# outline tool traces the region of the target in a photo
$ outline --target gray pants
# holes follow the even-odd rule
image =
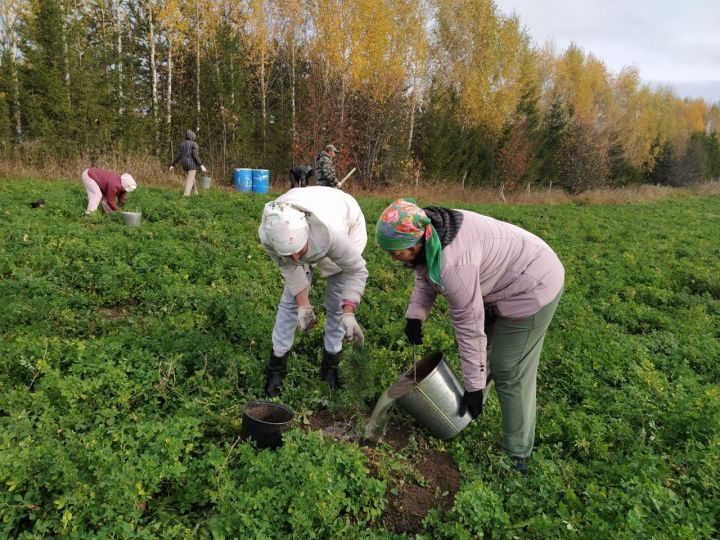
[[[562,290],[553,301],[535,314],[524,319],[508,319],[500,317],[491,317],[486,322],[486,332],[488,339],[489,367],[489,377],[494,383],[502,413],[503,439],[503,450],[515,458],[529,458],[534,445],[536,414],[536,388],[537,370],[546,332],[562,295]]]
[[[341,351],[344,332],[341,328],[339,322],[342,311],[341,304],[343,297],[344,276],[341,272],[327,278],[327,285],[324,304],[326,317],[325,325],[324,344],[325,350],[333,355]],[[298,308],[295,299],[286,286],[283,291],[278,308],[272,335],[273,352],[275,356],[280,357],[290,351],[293,345],[297,321]],[[312,283],[312,269],[305,267],[308,282]]]

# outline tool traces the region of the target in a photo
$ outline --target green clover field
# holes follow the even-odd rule
[[[380,395],[414,360],[403,333],[405,307],[412,288],[412,274],[391,261],[374,243],[374,223],[389,199],[360,198],[370,238],[365,254],[371,277],[356,315],[368,339],[364,351],[346,351],[340,371],[346,387],[334,395],[317,377],[322,346],[322,325],[296,340],[281,401],[298,413],[281,449],[257,451],[250,442],[238,440],[244,403],[263,398],[264,371],[283,277],[261,248],[256,231],[263,206],[272,196],[211,189],[194,198],[181,198],[178,191],[142,186],[129,196],[127,209],[143,211],[140,228],[125,227],[119,215],[83,217],[86,197],[81,183],[27,179],[0,182],[0,538],[210,538],[214,539],[329,538],[718,538],[720,527],[720,195],[632,205],[479,206],[453,201],[417,201],[469,209],[517,224],[548,241],[566,267],[566,290],[546,340],[539,373],[536,447],[527,476],[519,474],[500,450],[500,412],[493,394],[483,415],[451,441],[436,441],[399,411],[392,420],[405,426],[410,439],[403,449],[382,443],[374,450],[308,428],[321,412],[360,428]],[[394,528],[386,515],[405,484],[426,485],[412,458],[417,453],[450,457],[459,472],[459,487],[447,509],[434,508],[415,521],[413,532]],[[439,299],[426,326],[422,354],[441,349],[459,375],[458,353],[445,303]],[[312,304],[321,307],[325,281],[316,276]],[[30,208],[30,201],[44,197],[45,208]]]

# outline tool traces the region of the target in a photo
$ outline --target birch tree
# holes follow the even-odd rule
[[[146,0],[145,5],[145,13],[147,21],[147,38],[149,55],[151,92],[153,123],[153,128],[154,132],[153,137],[154,143],[153,154],[157,155],[159,151],[159,113],[158,80],[156,56],[155,19],[156,2],[152,0]]]
[[[284,9],[280,12],[279,25],[279,36],[282,45],[280,50],[284,52],[289,71],[291,119],[290,123],[291,149],[291,161],[294,166],[299,153],[297,120],[298,116],[298,97],[297,93],[298,85],[297,77],[298,73],[298,64],[306,44],[307,26],[305,22],[305,13],[302,0],[286,0]]]
[[[629,67],[622,70],[610,81],[613,95],[610,101],[609,124],[611,132],[611,138],[621,150],[623,160],[631,167],[639,172],[646,168],[652,168],[654,161],[652,150],[657,134],[653,128],[651,100],[651,91],[648,87],[641,84],[638,69],[633,67]]]
[[[115,61],[117,73],[116,86],[116,91],[118,99],[118,114],[121,118],[124,113],[124,87],[125,83],[124,78],[123,34],[123,31],[126,18],[122,2],[122,0],[112,0],[112,6],[114,25],[115,49]]]
[[[506,17],[498,14],[492,0],[437,0],[437,22],[436,31],[437,45],[435,62],[440,76],[459,96],[457,116],[465,126],[481,126],[494,136],[498,136],[502,128],[511,118],[522,93],[523,82],[522,75],[523,57],[528,54],[529,38],[521,29],[517,17]]]
[[[267,151],[268,96],[271,72],[270,65],[276,52],[275,46],[276,40],[275,31],[277,27],[276,23],[279,19],[279,13],[280,5],[271,0],[247,0],[248,16],[246,22],[246,30],[251,52],[251,61],[257,70],[257,77],[259,84],[259,90],[261,121],[261,151],[264,159]]]
[[[189,29],[186,17],[182,13],[180,0],[166,0],[158,12],[157,18],[160,31],[165,37],[166,46],[165,111],[165,123],[168,149],[171,155],[174,155],[172,126],[173,114],[173,81],[175,62],[175,47],[182,43]]]
[[[3,49],[8,52],[5,56],[9,64],[9,70],[11,82],[11,104],[12,108],[14,141],[18,144],[21,140],[23,133],[20,98],[20,84],[18,74],[18,62],[20,58],[18,49],[19,31],[22,17],[29,15],[30,4],[25,0],[0,0],[0,29]]]
[[[408,103],[409,115],[406,152],[410,155],[414,136],[416,111],[423,92],[426,87],[429,70],[429,44],[426,34],[421,30],[425,20],[421,13],[413,13],[406,27],[410,38],[406,51],[406,61],[409,78],[408,85],[409,98]]]

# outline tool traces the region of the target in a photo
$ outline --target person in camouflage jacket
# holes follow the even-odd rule
[[[328,144],[323,151],[319,153],[316,159],[315,174],[318,186],[337,187],[338,180],[332,160],[338,151],[332,144]]]

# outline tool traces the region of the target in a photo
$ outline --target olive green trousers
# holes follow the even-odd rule
[[[562,295],[562,290],[551,303],[542,308],[535,315],[522,319],[508,319],[490,314],[486,319],[486,332],[488,340],[489,383],[483,399],[487,399],[487,392],[493,383],[497,394],[502,414],[503,440],[502,446],[504,451],[516,458],[527,458],[531,454],[534,442],[536,415],[536,386],[537,370],[546,332]]]

